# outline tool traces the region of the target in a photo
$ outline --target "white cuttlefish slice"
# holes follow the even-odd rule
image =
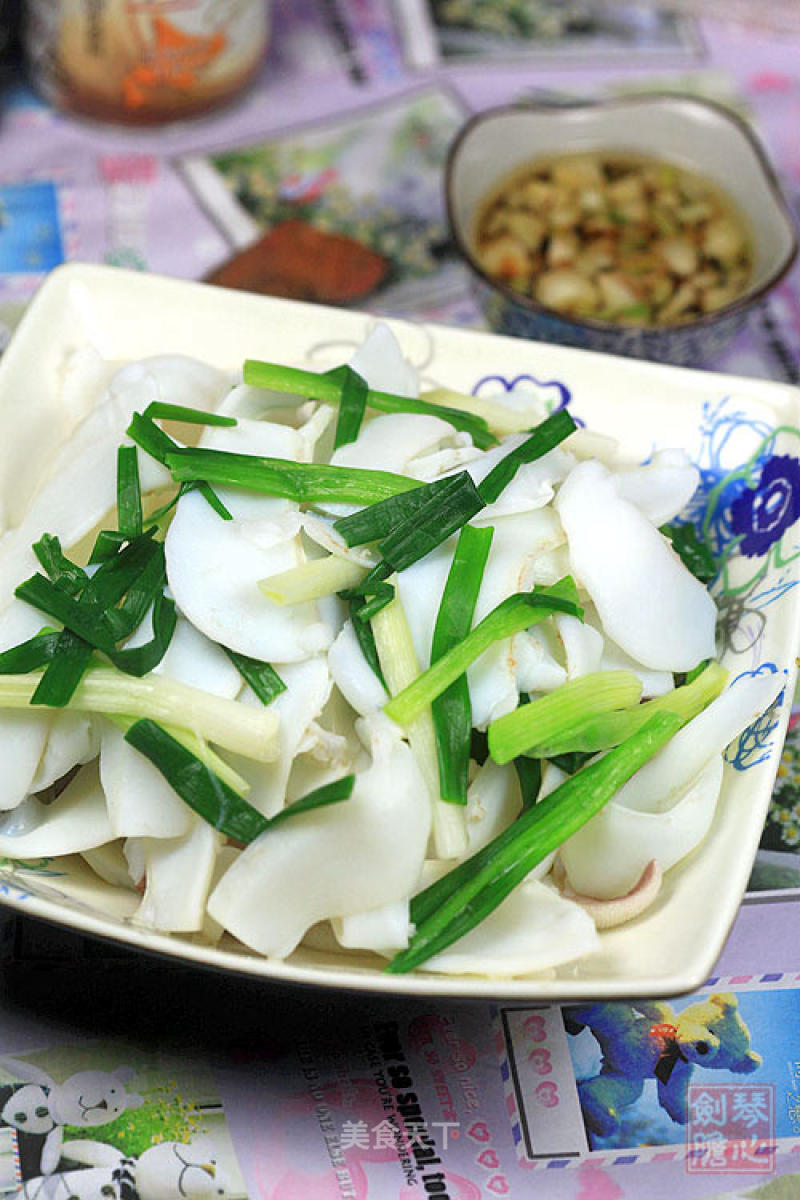
[[[771,705],[783,686],[783,675],[766,673],[740,678],[678,732],[667,745],[622,786],[611,801],[561,847],[560,855],[569,883],[576,893],[601,899],[621,898],[634,888],[648,863],[655,860],[662,872],[668,870],[700,843],[710,828],[723,779],[723,750]]]
[[[36,707],[28,710],[5,710],[0,713],[0,761],[2,765],[2,776],[0,780],[0,812],[15,809],[33,789],[35,777],[53,724],[54,714],[52,709]],[[0,650],[4,651],[36,635],[47,622],[47,618],[32,607],[19,599],[13,599],[0,615]]]
[[[100,754],[100,774],[108,805],[109,818],[114,837],[177,838],[189,833],[194,815],[154,765],[127,742],[122,731],[106,721],[103,727]],[[234,699],[241,688],[241,677],[226,655],[183,619],[179,618],[170,644],[164,657],[153,672],[228,699]],[[130,648],[147,641],[151,634],[151,629],[140,627],[126,645]],[[175,712],[175,725],[180,726],[181,713]]]
[[[213,878],[216,859],[225,839],[214,828],[201,818],[191,814],[189,830],[177,838],[141,838],[141,850],[144,862],[145,891],[139,907],[133,918],[150,927],[168,932],[199,932],[204,926],[207,899]]]
[[[45,531],[59,537],[64,548],[70,548],[95,527],[116,502],[116,458],[118,446],[126,440],[125,432],[134,411],[142,411],[150,402],[158,400],[198,408],[212,408],[227,386],[227,377],[215,369],[188,358],[165,356],[134,363],[119,370],[88,414],[63,443],[50,465],[49,475],[30,502],[18,525],[0,540],[0,608],[8,602],[17,583],[38,568],[31,546]],[[170,476],[162,466],[141,451],[137,455],[143,491],[169,482]],[[71,502],[80,496],[80,504]]]
[[[700,471],[682,449],[664,449],[654,453],[649,462],[640,466],[617,470],[620,495],[634,503],[646,516],[657,527],[673,520],[686,508],[696,491],[700,481]]]
[[[216,489],[234,520],[222,520],[198,492],[190,492],[181,498],[165,541],[168,583],[180,611],[207,637],[241,653],[275,664],[298,661],[328,648],[334,631],[321,619],[314,601],[284,607],[268,599],[259,588],[259,581],[305,562],[301,536],[301,517],[297,503],[228,487]],[[304,445],[297,430],[267,422],[248,422],[229,429],[214,429],[203,438],[207,446],[298,461]]]
[[[313,723],[322,711],[331,693],[332,681],[324,656],[315,656],[303,662],[282,665],[280,675],[287,688],[271,702],[271,708],[279,716],[278,737],[279,752],[275,760],[269,763],[259,763],[229,754],[226,758],[251,786],[247,801],[269,818],[285,806],[287,784],[292,765]],[[247,688],[241,702],[259,706],[263,703]]]
[[[386,721],[366,718],[357,723],[372,752],[372,764],[357,774],[353,795],[343,802],[297,815],[261,835],[240,854],[211,893],[208,910],[212,918],[249,947],[270,957],[283,958],[290,954],[311,926],[323,920],[369,911],[410,896],[420,876],[431,825],[431,809],[424,782],[410,748]]]
[[[81,852],[113,840],[96,761],[81,768],[53,803],[46,805],[31,795],[0,823],[0,855],[11,858],[22,859],[57,856]]]
[[[365,657],[357,639],[352,622],[347,619],[328,652],[328,667],[334,682],[346,700],[360,716],[378,711],[388,699],[385,689]]]
[[[708,591],[685,567],[667,541],[635,504],[621,495],[616,477],[598,461],[580,462],[563,483],[554,502],[567,536],[572,567],[577,583],[585,588],[595,605],[605,632],[620,648],[645,666],[672,671],[689,670],[705,659],[715,657],[716,606]]]
[[[538,974],[585,956],[599,949],[600,943],[594,921],[580,905],[562,897],[549,883],[530,878],[518,885],[501,904],[477,925],[447,948],[423,963],[417,970],[444,974],[495,977],[514,977]],[[426,864],[429,883],[443,873],[439,864]]]
[[[440,450],[444,446],[450,445],[456,433],[451,425],[435,415],[391,413],[377,415],[363,424],[356,440],[341,446],[332,452],[330,461],[334,465],[385,471],[413,476],[413,464],[416,460]]]
[[[417,371],[404,355],[401,346],[390,327],[383,322],[378,322],[368,334],[350,359],[350,366],[365,379],[370,388],[406,397],[417,397],[419,393],[419,380]]]

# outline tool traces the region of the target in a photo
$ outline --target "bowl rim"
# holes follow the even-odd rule
[[[763,144],[745,120],[733,110],[715,101],[665,90],[641,95],[583,100],[561,106],[547,103],[519,101],[493,106],[474,113],[461,127],[449,145],[444,170],[444,198],[450,233],[464,262],[486,287],[535,316],[551,317],[576,331],[591,331],[600,334],[635,334],[656,341],[662,335],[712,328],[734,315],[743,314],[782,281],[795,263],[800,249],[797,225],[782,191],[776,171]],[[528,113],[552,119],[573,112],[601,112],[647,106],[665,107],[670,105],[692,107],[712,113],[717,118],[735,127],[755,158],[789,238],[789,245],[783,260],[758,287],[749,288],[734,300],[711,313],[700,315],[690,320],[654,325],[625,324],[588,317],[579,319],[550,307],[494,278],[480,265],[455,218],[454,185],[453,178],[458,157],[467,138],[480,126],[509,115]]]

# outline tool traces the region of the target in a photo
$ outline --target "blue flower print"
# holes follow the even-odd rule
[[[764,464],[758,485],[754,488],[747,488],[731,504],[731,526],[733,534],[740,537],[739,550],[745,557],[756,557],[764,554],[800,516],[800,462],[790,455],[773,455]]]

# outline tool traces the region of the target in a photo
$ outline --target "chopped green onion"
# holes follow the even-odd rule
[[[8,649],[0,654],[0,675],[13,674],[24,674],[46,666],[56,654],[61,631],[42,631],[33,637]]]
[[[341,398],[341,385],[329,373],[323,374],[284,365],[246,359],[243,371],[244,382],[249,385],[338,405]],[[486,449],[496,441],[489,431],[486,422],[480,417],[466,411],[368,388],[366,399],[367,406],[382,412],[436,415],[450,423],[454,428],[469,433],[476,447]]]
[[[116,668],[136,677],[142,677],[152,670],[162,661],[176,628],[177,618],[176,605],[162,592],[158,592],[154,598],[152,619],[153,633],[149,641],[139,646],[117,649],[108,656]]]
[[[395,592],[394,586],[386,581],[391,572],[391,566],[382,560],[365,575],[361,581],[351,588],[341,590],[340,597],[345,600],[359,600],[359,605],[355,610],[362,621],[368,621],[393,600]]]
[[[215,829],[238,842],[246,844],[255,839],[268,825],[267,819],[242,796],[235,791],[162,726],[149,719],[141,719],[134,722],[125,734],[125,740],[149,760],[190,808]]]
[[[483,502],[468,472],[464,471],[449,478],[449,488],[432,498],[417,511],[413,520],[402,525],[390,533],[378,543],[378,548],[386,562],[397,572],[405,570],[445,541],[452,534],[463,527],[483,506]]]
[[[131,543],[113,560],[107,560],[92,577],[80,599],[86,605],[96,605],[103,610],[100,620],[106,625],[114,642],[124,641],[140,625],[150,607],[163,592],[166,581],[166,572],[163,543],[143,538],[141,543]],[[133,554],[136,549],[142,550],[140,554]]]
[[[465,851],[468,843],[463,806],[442,802],[439,793],[439,777],[435,736],[430,708],[424,707],[407,726],[408,742],[422,774],[431,803],[433,822],[433,841],[437,857],[447,859],[460,857]],[[409,625],[399,595],[395,594],[392,600],[381,609],[371,621],[377,650],[389,694],[401,693],[419,674],[419,666]]]
[[[220,647],[235,666],[245,681],[264,705],[268,705],[282,692],[286,690],[286,685],[274,668],[268,663],[233,650],[225,646]]]
[[[263,594],[277,604],[286,605],[298,604],[358,587],[368,573],[368,568],[360,563],[333,553],[324,557],[309,560],[294,567],[258,581],[258,586]]]
[[[560,755],[549,755],[548,761],[566,774],[571,775],[581,769],[590,758],[594,756],[594,752],[571,752]],[[542,760],[520,757],[515,760],[515,765],[523,763],[540,763]]]
[[[297,815],[344,801],[351,796],[355,782],[355,775],[351,774],[314,789],[279,811],[273,816],[267,820],[267,828],[273,828],[277,823],[282,823],[287,819]]]
[[[135,446],[121,445],[117,453],[117,500],[118,530],[126,539],[133,540],[142,534],[142,501],[138,465],[137,450]]]
[[[118,530],[104,530],[99,531],[93,547],[89,557],[89,564],[94,565],[103,563],[115,557],[121,550],[128,539],[126,535]]]
[[[551,586],[539,588],[529,593],[517,593],[500,602],[459,644],[432,665],[400,693],[390,700],[384,710],[393,720],[405,726],[466,670],[468,666],[496,641],[509,637],[540,622],[555,612],[564,612],[581,618],[583,614],[577,599],[577,590],[571,578],[567,576]]]
[[[344,365],[325,373],[328,377],[332,378],[341,386],[341,394],[334,440],[334,449],[356,440],[364,417],[368,387],[365,379],[349,365]]]
[[[599,712],[576,723],[570,731],[549,741],[536,741],[525,752],[533,757],[550,759],[571,752],[598,752],[618,744],[633,734],[654,712],[669,711],[678,714],[685,721],[695,716],[720,694],[728,681],[728,673],[717,661],[713,661],[691,682],[675,688],[669,692],[622,711]]]
[[[211,771],[242,796],[247,796],[251,789],[251,784],[246,780],[225,760],[211,748],[205,740],[185,730],[181,730],[161,721],[161,727],[179,742]],[[125,733],[135,722],[136,718],[106,713],[104,718]]]
[[[509,435],[528,431],[534,422],[533,411],[536,403],[530,403],[524,411],[481,397],[466,394],[442,387],[426,390],[421,394],[420,399],[431,405],[434,412],[437,406],[450,406],[469,413],[484,420],[492,433],[498,437],[504,437]]]
[[[67,628],[100,650],[111,653],[115,648],[112,636],[100,620],[101,611],[97,605],[82,604],[38,572],[22,583],[15,589],[15,595],[60,622]]]
[[[203,495],[207,502],[222,520],[233,520],[232,515],[221,499],[214,491],[206,481],[195,481],[195,488]]]
[[[494,531],[492,527],[475,527],[466,525],[461,530],[439,607],[432,637],[431,662],[436,661],[460,643],[469,633]],[[466,804],[472,728],[472,711],[466,673],[454,680],[432,703],[432,715],[436,739],[441,799],[452,803]]]
[[[488,731],[489,750],[492,758],[501,765],[528,751],[532,745],[537,747],[568,741],[576,728],[580,728],[587,718],[616,709],[628,708],[639,703],[643,684],[638,676],[626,670],[592,672],[567,681],[552,691],[502,716],[490,724]],[[550,757],[537,753],[533,757]]]
[[[58,537],[46,533],[31,547],[50,580],[72,596],[78,596],[88,583],[89,576],[85,570],[70,560],[63,552]]]
[[[63,630],[59,636],[54,654],[43,673],[30,701],[31,705],[43,705],[55,707],[64,707],[68,704],[91,662],[94,649],[85,641],[67,630]]]
[[[79,711],[149,718],[168,725],[179,724],[196,735],[233,752],[259,761],[270,762],[277,756],[278,717],[271,709],[254,707],[209,693],[155,673],[140,679],[105,666],[92,666],[85,674],[69,702],[68,707]],[[0,708],[20,709],[28,706],[41,677],[41,672],[0,676]]]
[[[126,740],[152,763],[189,807],[215,829],[237,842],[246,845],[275,825],[295,815],[343,801],[351,796],[356,776],[349,775],[313,790],[282,810],[271,818],[267,818],[204,763],[176,737],[162,726],[149,719],[141,719],[131,724],[125,734]]]
[[[557,409],[535,428],[525,442],[511,450],[484,478],[477,487],[484,504],[490,504],[497,500],[504,489],[512,480],[521,466],[542,457],[569,436],[578,426],[567,409]]]
[[[160,428],[153,419],[138,412],[134,412],[126,432],[133,441],[148,454],[163,465],[166,461],[166,455],[175,450],[177,445],[173,439]]]
[[[283,459],[223,451],[207,448],[173,448],[166,454],[166,464],[177,481],[207,480],[212,483],[239,487],[304,503],[328,501],[362,504],[368,504],[419,486],[418,481],[393,473],[325,464],[293,463]]]
[[[372,504],[334,522],[334,528],[350,547],[363,545],[384,538],[402,525],[413,524],[419,512],[433,501],[444,502],[453,490],[459,488],[458,476],[450,476],[422,484],[413,489]]]
[[[690,523],[671,523],[660,527],[661,531],[670,541],[673,548],[689,571],[699,580],[706,585],[711,584],[717,573],[717,568],[709,546],[699,538],[694,526]]]
[[[234,426],[238,423],[235,417],[230,416],[161,401],[152,401],[146,408],[143,415],[154,420],[163,419],[209,426],[226,427]]]
[[[362,618],[356,610],[356,606],[360,601],[351,599],[349,603],[349,615],[355,636],[364,658],[386,691],[388,690],[379,659],[373,630],[368,619]]]
[[[525,810],[535,804],[542,784],[542,760],[534,759],[519,756],[512,761],[519,783],[522,806]]]
[[[462,937],[494,911],[535,866],[598,813],[626,781],[670,740],[684,722],[675,713],[660,711],[625,742],[569,778],[540,802],[524,810],[518,819],[475,854],[412,899],[410,916],[416,927],[407,949],[396,955],[386,968],[389,973],[404,973],[414,969]]]
[[[105,654],[116,667],[131,674],[142,675],[153,669],[163,658],[175,628],[176,616],[174,602],[165,598],[163,590],[166,579],[163,543],[153,540],[151,530],[128,543],[112,557],[105,559],[91,578],[79,569],[74,573],[68,569],[74,566],[61,553],[56,539],[46,538],[40,544],[42,558],[55,574],[55,580],[36,574],[18,586],[16,595],[61,622],[70,634]],[[70,652],[71,669],[66,658],[62,668],[54,661],[48,667],[47,678],[36,698],[35,703],[48,703],[45,696],[58,696],[57,704],[64,704],[68,698],[67,679],[72,678],[74,687],[80,678],[74,644],[66,638],[63,643],[64,653]],[[125,640],[138,628],[151,606],[153,610],[153,638],[141,647],[117,649],[117,643]],[[83,651],[83,656],[88,663],[88,652]],[[57,687],[52,684],[54,679],[60,680]],[[82,581],[82,591],[75,590]]]
[[[158,426],[150,415],[134,413],[126,431],[129,437],[148,454],[163,465],[167,465],[168,456],[179,448],[176,442]],[[192,484],[200,490],[206,500],[222,519],[231,520],[231,514],[207,482],[201,479],[192,479]],[[228,424],[230,420],[226,418],[223,423]],[[150,408],[161,403],[156,401]]]

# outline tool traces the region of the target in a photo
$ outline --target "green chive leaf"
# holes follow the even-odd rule
[[[484,478],[478,486],[478,490],[485,504],[494,503],[523,464],[532,462],[546,454],[572,433],[578,426],[567,409],[558,409],[538,425],[524,442],[510,451],[500,461]]]
[[[492,527],[476,527],[465,525],[460,533],[438,611],[432,639],[431,661],[435,662],[458,645],[469,633],[494,531]],[[466,804],[472,729],[472,710],[466,674],[462,673],[431,703],[438,762],[441,799],[452,803]]]
[[[225,646],[220,647],[236,667],[242,677],[265,706],[270,704],[280,693],[286,690],[286,685],[277,672],[270,664],[235,651]]]
[[[117,467],[117,500],[118,530],[125,538],[132,540],[142,534],[142,501],[138,465],[137,450],[135,446],[122,445],[118,448]]]
[[[166,464],[177,482],[204,480],[217,484],[241,487],[273,496],[279,496],[301,503],[328,501],[368,504],[419,486],[417,481],[393,473],[325,464],[293,463],[282,459],[202,448],[174,448],[166,454]]]
[[[293,816],[344,801],[351,796],[355,782],[355,775],[351,774],[321,786],[306,794],[276,813],[273,817],[268,819],[267,828],[273,828],[277,823],[282,823]]]
[[[307,399],[316,399],[329,404],[339,404],[341,397],[341,388],[336,378],[332,378],[330,372],[324,374],[257,360],[245,360],[243,376],[245,384]],[[438,416],[460,431],[468,432],[477,448],[485,449],[496,443],[485,420],[466,411],[368,388],[365,405],[378,411],[394,413],[419,413]]]
[[[35,671],[49,663],[56,653],[61,631],[43,631],[31,638],[0,653],[0,675],[13,674],[25,674]]]
[[[55,707],[64,707],[68,704],[91,662],[94,650],[86,641],[65,629],[59,636],[54,655],[49,662],[30,700],[31,705],[43,705]]]
[[[354,442],[358,436],[365,412],[368,387],[365,379],[349,365],[343,365],[325,373],[327,377],[335,379],[341,389],[338,414],[334,440],[334,448]]]
[[[447,687],[466,670],[468,666],[495,642],[528,628],[556,612],[563,612],[582,618],[583,612],[578,602],[577,590],[573,580],[568,576],[551,586],[539,588],[529,593],[518,593],[506,598],[481,620],[461,642],[423,672],[409,685],[390,700],[383,710],[400,725],[406,726]]]
[[[598,714],[631,707],[639,703],[643,686],[639,677],[629,670],[593,672],[568,680],[552,691],[498,718],[489,725],[488,736],[490,754],[495,761],[502,765],[529,751],[533,745],[537,748],[557,742],[566,742],[587,718],[593,718]],[[533,757],[550,757],[538,752]]]
[[[463,527],[483,506],[483,502],[468,472],[464,471],[449,479],[449,485],[446,491],[442,490],[419,508],[413,520],[405,523],[390,533],[377,544],[383,557],[395,571],[405,570],[445,541],[452,534]]]
[[[661,531],[670,541],[673,548],[689,571],[700,581],[707,585],[713,581],[717,573],[717,568],[711,550],[705,542],[701,541],[693,525],[688,523],[672,523],[661,526]]]
[[[524,810],[517,820],[471,857],[412,899],[410,916],[416,928],[407,949],[396,955],[386,968],[389,973],[405,973],[417,967],[462,937],[494,911],[539,862],[577,831],[609,801],[627,779],[665,745],[683,723],[678,715],[666,711],[657,713],[627,741],[573,775],[540,802]]]
[[[238,423],[234,417],[161,401],[152,401],[144,411],[144,417],[156,420],[163,419],[209,426],[226,427],[234,426]]]
[[[248,844],[267,828],[267,819],[162,727],[147,717],[134,722],[125,734],[125,739],[151,762],[190,808],[215,829],[238,842]]]
[[[33,546],[34,553],[46,572],[50,580],[72,596],[78,596],[87,585],[89,577],[86,571],[64,555],[58,537],[45,533]]]

